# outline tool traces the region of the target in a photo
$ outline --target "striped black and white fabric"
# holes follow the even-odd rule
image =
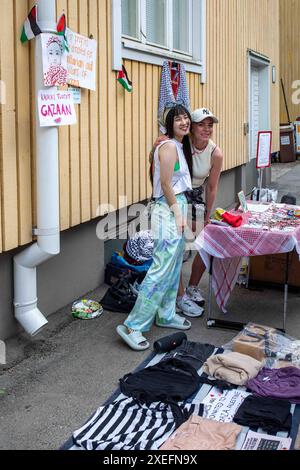
[[[133,399],[121,394],[113,403],[100,407],[88,422],[72,434],[75,445],[87,450],[157,450],[171,435],[175,430],[175,423],[173,414],[169,406],[159,402],[153,403],[149,406],[143,405],[138,403]],[[190,404],[184,406],[189,415],[194,414],[198,414],[202,408],[200,405]]]

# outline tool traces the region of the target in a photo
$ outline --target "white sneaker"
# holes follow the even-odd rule
[[[185,315],[191,317],[199,317],[203,314],[204,310],[200,307],[185,294],[183,296],[178,298],[177,301],[176,305],[177,309]]]
[[[186,289],[186,295],[194,302],[199,306],[203,306],[205,304],[205,300],[202,295],[200,289],[196,286],[188,286]]]

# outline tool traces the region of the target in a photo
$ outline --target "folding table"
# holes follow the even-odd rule
[[[286,253],[286,262],[284,292],[283,319],[283,327],[281,330],[285,332],[286,326],[287,305],[288,295],[289,253],[295,248],[300,258],[300,223],[295,227],[291,227],[290,231],[278,230],[266,230],[262,228],[251,228],[245,225],[247,221],[246,213],[243,217],[243,224],[237,228],[221,226],[213,224],[208,224],[201,232],[196,239],[195,244],[209,272],[209,294],[207,326],[242,330],[244,323],[212,318],[212,295],[214,291],[217,304],[222,311],[226,314],[226,304],[235,285],[240,271],[242,257],[256,256],[281,253]]]

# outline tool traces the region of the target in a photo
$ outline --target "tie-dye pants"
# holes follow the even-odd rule
[[[176,300],[182,266],[183,256],[185,245],[183,234],[179,234],[175,221],[174,214],[170,209],[164,196],[156,202],[152,211],[151,226],[154,238],[153,261],[149,270],[140,287],[138,297],[134,307],[124,323],[129,328],[143,332],[149,331],[156,317],[159,323],[168,323],[172,321],[176,311]],[[176,196],[177,203],[183,216],[187,216],[187,202],[186,198],[182,193]]]

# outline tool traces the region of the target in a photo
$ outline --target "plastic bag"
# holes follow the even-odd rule
[[[83,300],[75,301],[72,305],[72,314],[73,318],[77,318],[86,320],[91,319],[97,318],[98,317],[103,313],[103,309],[101,305],[97,302],[92,300],[86,299],[81,299]]]
[[[223,349],[233,351],[248,355],[258,360],[268,360],[268,367],[281,367],[280,362],[284,362],[284,365],[294,366],[300,368],[300,341],[272,327],[249,322],[229,343],[223,345]]]
[[[266,188],[262,188],[261,191],[256,187],[254,187],[251,193],[251,200],[263,202],[277,202],[278,192],[278,190]]]

